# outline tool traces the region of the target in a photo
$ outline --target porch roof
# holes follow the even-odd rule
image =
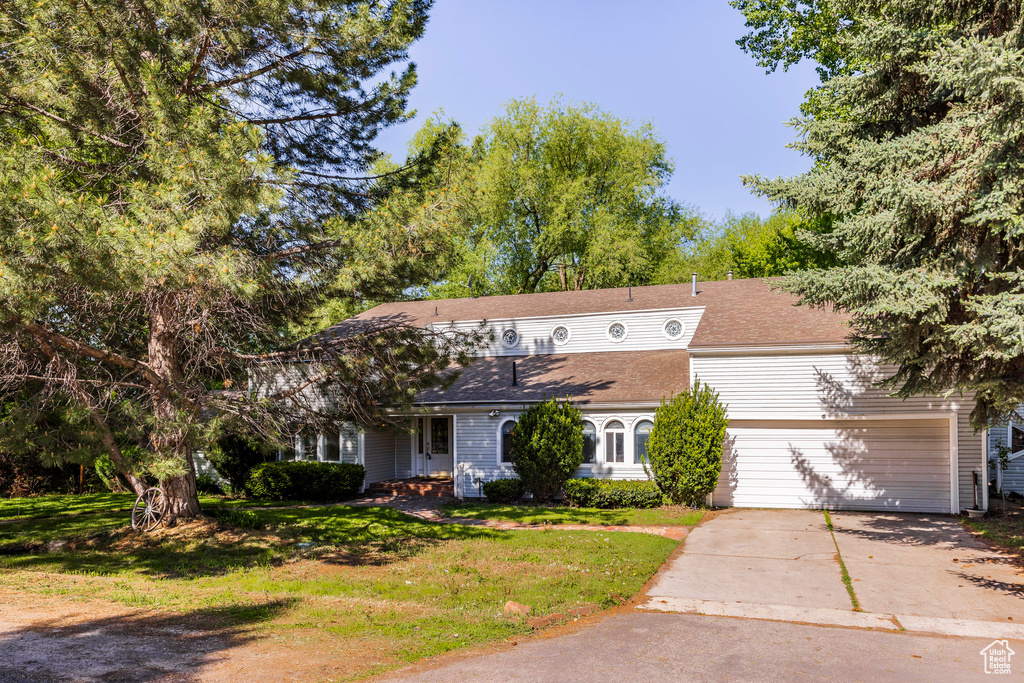
[[[423,404],[532,402],[552,397],[571,397],[576,401],[588,403],[643,403],[654,402],[689,388],[689,355],[684,349],[637,352],[603,352],[478,358],[464,370],[458,380],[448,389],[431,389],[421,393],[415,402]],[[516,363],[517,385],[512,384],[512,362]]]

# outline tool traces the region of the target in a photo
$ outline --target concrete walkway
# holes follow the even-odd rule
[[[900,514],[832,513],[834,535],[820,511],[770,510],[737,510],[708,521],[689,534],[684,551],[659,574],[643,609],[843,626],[1024,640],[1024,574],[1008,557],[988,549],[962,529],[955,519],[939,516]],[[841,560],[847,566],[854,595],[843,584]]]

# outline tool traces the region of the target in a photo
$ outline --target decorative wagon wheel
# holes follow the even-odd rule
[[[162,521],[165,513],[166,503],[166,498],[161,489],[154,487],[145,490],[138,498],[132,511],[131,518],[132,529],[140,529],[147,532],[157,527]]]

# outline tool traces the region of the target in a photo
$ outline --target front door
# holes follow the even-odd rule
[[[425,420],[426,434],[425,444],[426,460],[425,475],[430,476],[451,476],[453,469],[453,437],[451,427],[452,417],[430,417]]]

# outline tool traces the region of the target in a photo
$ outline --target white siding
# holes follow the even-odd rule
[[[395,446],[395,478],[408,478],[412,476],[412,461],[411,446],[412,448],[411,436],[406,434],[400,434],[395,436],[394,440]]]
[[[365,443],[364,447],[366,475],[365,481],[367,484],[394,479],[396,475],[395,459],[396,445],[396,438],[394,434],[368,431],[364,435]]]
[[[846,353],[829,354],[697,355],[691,356],[691,375],[715,388],[727,405],[730,420],[774,419],[807,420],[879,415],[906,415],[938,417],[956,416],[959,503],[961,508],[971,507],[973,499],[972,472],[980,472],[984,481],[982,436],[969,425],[969,414],[973,407],[973,399],[961,397],[914,397],[904,400],[888,396],[887,390],[873,385],[886,376],[885,369],[864,356]]]
[[[1009,461],[1008,468],[1002,472],[1002,487],[1005,492],[1013,491],[1024,494],[1024,455],[1019,455]],[[999,449],[1008,444],[1008,424],[994,426],[989,429],[989,455],[990,461],[996,461],[992,464],[990,479],[995,481],[998,464]],[[1013,424],[1021,425],[1023,420],[1015,419]]]
[[[786,507],[950,512],[949,421],[941,419],[883,420],[818,420],[800,421],[776,420],[753,421],[731,420],[723,456],[723,470],[712,500],[715,504],[745,507]]]
[[[494,334],[494,342],[477,353],[484,356],[513,356],[539,354],[670,349],[685,349],[692,338],[704,309],[700,307],[649,311],[579,315],[487,321],[488,327]],[[684,323],[684,333],[679,339],[671,340],[664,335],[663,328],[666,321],[674,317]],[[608,339],[607,332],[608,326],[617,321],[627,326],[627,338],[620,342],[613,342]],[[571,331],[570,341],[557,347],[551,340],[551,332],[556,325],[566,325]],[[516,348],[506,348],[501,341],[501,332],[508,328],[515,329],[521,338]],[[437,328],[475,329],[482,321],[460,321],[453,323],[438,323]]]
[[[481,483],[494,479],[516,476],[511,465],[498,463],[499,431],[501,424],[508,419],[517,417],[518,412],[502,411],[499,416],[491,417],[485,412],[473,412],[459,413],[457,420],[457,450],[460,467],[460,489],[466,497],[479,497]],[[634,457],[633,427],[642,419],[653,419],[653,410],[634,410],[607,410],[584,412],[583,418],[594,423],[598,432],[596,464],[583,464],[573,476],[615,479],[648,479],[642,465],[633,463]],[[604,442],[603,425],[613,419],[623,421],[626,432],[626,463],[604,463]]]

